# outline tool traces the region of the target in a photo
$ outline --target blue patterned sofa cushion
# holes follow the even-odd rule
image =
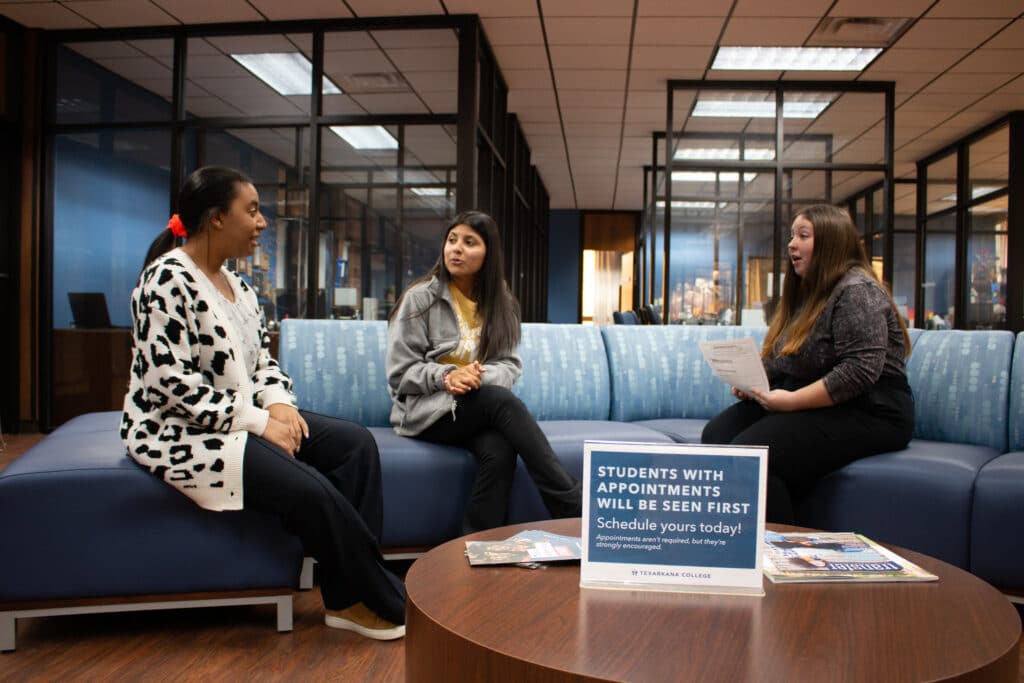
[[[368,426],[390,427],[391,400],[387,390],[385,360],[387,321],[357,321],[286,319],[281,326],[278,356],[283,369],[293,380],[295,393],[303,409],[356,422]]]
[[[1009,425],[1008,436],[1009,440],[1008,451],[1024,451],[1024,332],[1017,335],[1012,362],[1009,403]]]
[[[611,376],[611,420],[635,421],[665,418],[696,418],[709,419],[734,402],[730,387],[713,375],[698,346],[699,341],[733,339],[751,335],[760,348],[767,328],[724,326],[699,326],[672,325],[668,326],[607,326],[602,329],[608,355],[608,363]]]
[[[610,387],[607,358],[600,330],[594,327],[568,324],[527,323],[522,325],[522,340],[519,349],[523,365],[523,374],[512,390],[527,405],[537,421],[556,420],[607,420],[609,413]]]
[[[1010,370],[1014,341],[1013,333],[1006,331],[950,331],[925,332],[919,336],[907,364],[907,374],[915,399],[915,438],[938,441],[989,446],[1000,452],[1006,452]]]

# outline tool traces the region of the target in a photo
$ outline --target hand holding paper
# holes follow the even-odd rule
[[[738,339],[700,342],[699,346],[707,362],[716,376],[723,381],[749,395],[752,389],[768,393],[770,389],[759,350],[752,336]]]

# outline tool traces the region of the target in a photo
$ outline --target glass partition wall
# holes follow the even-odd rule
[[[642,294],[667,323],[765,325],[783,278],[791,216],[809,204],[840,201],[870,185],[882,183],[880,215],[890,225],[893,202],[892,158],[893,88],[892,83],[852,82],[819,82],[669,81],[666,133],[654,133],[652,165],[646,171],[647,203],[642,241],[645,249]],[[877,246],[883,260],[891,260],[892,244],[884,241]]]
[[[45,107],[48,178],[43,214],[50,272],[44,276],[43,298],[50,303],[43,336],[87,326],[71,309],[69,293],[102,294],[112,327],[129,325],[129,298],[148,246],[165,225],[184,177],[199,166],[214,164],[237,167],[254,180],[268,224],[253,258],[230,264],[253,284],[272,330],[286,317],[385,319],[401,291],[437,262],[446,223],[459,211],[472,208],[492,213],[504,235],[509,280],[527,321],[546,320],[548,195],[537,173],[517,118],[506,110],[507,89],[476,17],[460,15],[59,32],[44,33],[51,87]],[[52,364],[44,385],[67,384]]]
[[[916,303],[923,316],[919,326],[934,329],[1009,329],[1016,332],[1024,329],[1024,275],[1021,271],[1021,235],[1024,201],[1024,169],[1011,151],[1024,145],[1024,114],[1016,112],[987,126],[947,148],[918,162],[918,230],[922,277],[916,292]]]

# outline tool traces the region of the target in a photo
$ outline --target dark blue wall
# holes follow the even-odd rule
[[[163,168],[117,159],[113,153],[104,153],[63,136],[57,136],[54,169],[53,218],[54,251],[53,256],[53,327],[70,328],[72,321],[67,292],[101,292],[105,293],[112,325],[130,326],[130,295],[142,266],[147,248],[167,222],[169,171]]]
[[[582,254],[581,249],[581,215],[578,210],[550,210],[549,235],[548,299],[548,322],[557,323],[576,323],[580,321],[579,310]]]

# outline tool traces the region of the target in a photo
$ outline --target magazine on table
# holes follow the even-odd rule
[[[507,539],[496,541],[466,541],[466,554],[470,565],[510,564],[527,564],[557,561],[576,560],[580,559],[582,552],[580,537],[566,536],[539,530],[524,530]]]
[[[763,564],[763,572],[772,582],[850,582],[935,581],[938,577],[862,535],[850,532],[791,532],[783,533],[766,531]]]

